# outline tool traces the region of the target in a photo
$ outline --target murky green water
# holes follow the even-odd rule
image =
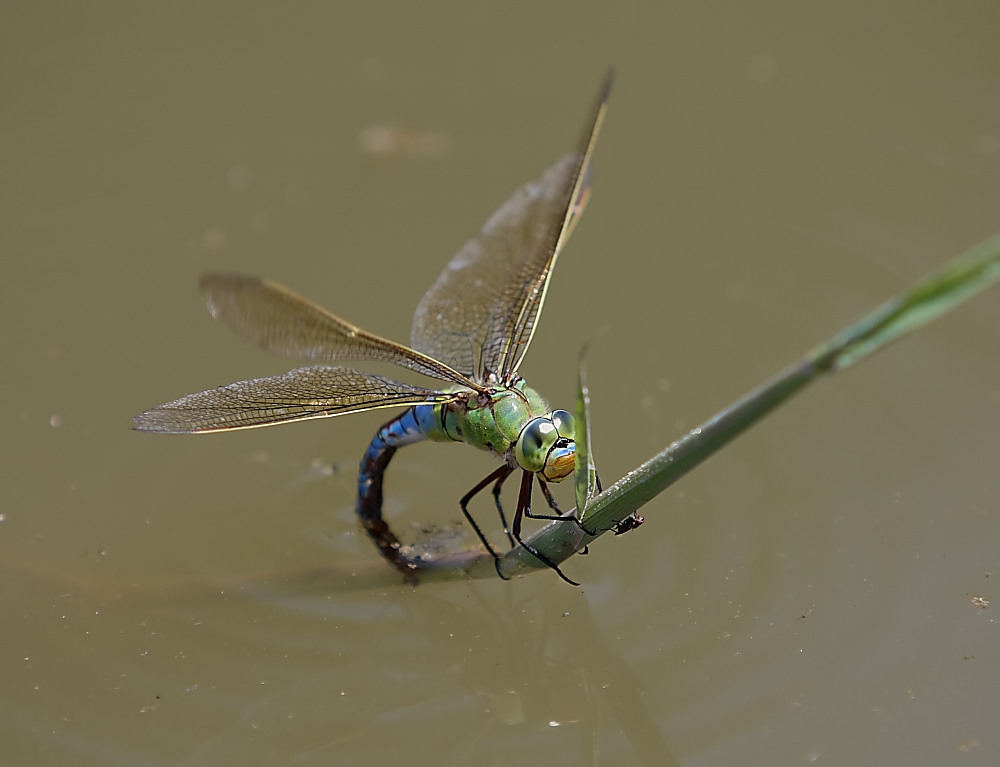
[[[0,452],[2,762],[36,765],[544,764],[996,764],[1000,633],[996,624],[1000,486],[1000,301],[991,292],[922,334],[811,390],[644,509],[646,525],[567,563],[581,590],[546,574],[516,581],[402,587],[358,530],[352,511],[356,466],[380,415],[205,438],[157,438],[127,429],[133,412],[193,390],[288,369],[212,323],[195,288],[202,271],[227,270],[271,276],[376,332],[405,341],[412,308],[451,254],[520,183],[536,176],[572,146],[591,95],[609,62],[620,74],[596,160],[594,198],[559,266],[523,374],[557,406],[571,406],[578,348],[588,339],[596,459],[608,483],[899,288],[1000,227],[1000,115],[995,10],[969,3],[924,10],[905,3],[820,7],[769,3],[720,13],[700,6],[495,7],[437,3],[418,7],[242,5],[209,9],[108,4],[9,11],[3,29],[3,136],[5,435]],[[485,456],[457,445],[420,445],[399,453],[387,480],[387,512],[399,528],[458,522],[457,497],[493,467]]]

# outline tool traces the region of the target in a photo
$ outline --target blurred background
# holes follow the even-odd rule
[[[0,212],[4,241],[0,546],[2,762],[25,765],[372,765],[403,757],[411,764],[996,764],[1000,630],[997,625],[1000,536],[1000,301],[996,290],[845,374],[816,385],[643,509],[646,525],[565,564],[578,590],[545,573],[517,580],[403,587],[359,531],[353,512],[357,460],[387,412],[209,437],[159,437],[129,431],[133,413],[192,391],[290,369],[212,322],[196,286],[204,271],[268,275],[378,334],[407,341],[412,310],[450,256],[512,192],[572,149],[606,67],[619,73],[595,161],[594,197],[558,266],[523,375],[556,406],[572,406],[578,349],[588,340],[594,450],[606,485],[872,307],[1000,228],[1000,9],[986,3],[642,3],[15,3],[1,14]],[[456,445],[424,444],[401,451],[387,475],[386,515],[415,542],[431,527],[475,540],[459,523],[458,497],[494,467],[486,455]],[[488,497],[477,510],[493,526]]]

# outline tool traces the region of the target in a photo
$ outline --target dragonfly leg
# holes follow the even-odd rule
[[[529,518],[558,521],[574,521],[580,529],[587,534],[592,534],[583,525],[575,514],[571,517],[564,516],[551,493],[548,483],[539,480],[540,486],[548,504],[549,508],[556,512],[556,516],[538,515],[526,513]],[[585,555],[589,553],[589,547],[586,547],[578,553]]]
[[[492,493],[497,511],[503,526],[503,530],[508,540],[512,549],[516,544],[509,527],[500,497],[500,495],[503,483],[513,470],[512,468],[495,482]]]
[[[505,479],[513,472],[513,467],[504,464],[478,483],[460,499],[460,506],[464,516],[475,532],[483,545],[493,558],[498,575],[505,580],[510,580],[500,572],[499,564],[500,556],[489,542],[468,509],[468,504],[472,498],[484,489],[488,484],[495,483],[492,493],[506,533],[510,537],[508,526],[499,498],[500,489]]]
[[[512,531],[514,539],[526,550],[558,574],[561,579],[574,586],[579,586],[580,584],[570,579],[561,571],[559,567],[546,556],[523,540],[520,533],[523,516],[539,519],[565,519],[561,517],[550,517],[538,516],[531,514],[530,509],[532,484],[534,473],[523,471],[517,506],[513,520]]]
[[[552,515],[544,515],[534,514],[530,512],[530,508],[526,509],[525,513],[529,518],[547,520],[564,520],[569,521],[569,518],[563,517],[563,513],[557,504],[552,494],[548,484],[539,478],[539,484],[548,506],[556,514]]]
[[[573,522],[585,533],[592,536],[597,534],[587,529],[575,514],[570,517],[564,516],[557,504],[546,482],[538,480],[548,505],[557,515],[543,515],[533,514],[526,510],[525,515],[533,519]],[[588,548],[586,547],[579,553],[584,554],[589,553]],[[600,484],[598,479],[598,491],[600,492]]]

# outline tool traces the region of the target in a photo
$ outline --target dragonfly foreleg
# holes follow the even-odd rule
[[[562,521],[574,521],[583,531],[589,535],[594,535],[583,526],[578,517],[580,510],[570,517],[565,516],[555,500],[552,494],[548,483],[539,478],[539,484],[546,499],[547,504],[551,510],[555,512],[555,515],[546,515],[534,514],[526,509],[525,515],[532,519]],[[599,477],[595,476],[597,491],[601,492],[603,491]]]
[[[547,482],[539,479],[539,485],[549,508],[556,514],[552,515],[531,514],[530,507],[525,510],[525,515],[532,519],[547,520],[562,520],[569,521],[569,518],[564,517],[562,512],[554,498]]]
[[[520,533],[523,516],[538,519],[566,519],[562,517],[533,515],[530,510],[532,482],[534,474],[524,470],[522,477],[519,493],[517,506],[513,520],[512,531],[514,539],[526,550],[547,566],[555,571],[563,580],[572,585],[579,586],[580,584],[567,577],[554,562],[545,555],[523,540]],[[543,488],[543,493],[550,496]],[[541,483],[544,488],[545,483]]]
[[[548,484],[540,479],[539,483],[548,505],[556,514],[555,516],[547,515],[537,515],[526,512],[526,516],[536,519],[559,521],[574,521],[580,529],[588,535],[593,535],[580,521],[578,517],[579,511],[570,517],[564,516],[562,511],[557,504],[552,494]],[[579,553],[586,555],[589,551],[588,547],[584,547]],[[599,480],[598,481],[598,487],[600,487]]]

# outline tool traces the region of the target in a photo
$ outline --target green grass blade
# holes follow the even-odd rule
[[[586,382],[585,361],[587,346],[584,346],[580,353],[578,363],[578,379],[576,409],[575,413],[576,441],[574,476],[575,501],[579,519],[583,520],[589,502],[596,490],[596,470],[593,457],[589,416],[589,390]]]
[[[888,301],[829,341],[813,350],[808,356],[820,365],[840,370],[855,364],[875,352],[943,315],[995,282],[1000,276],[1000,234],[988,239],[927,277],[908,291]]]

